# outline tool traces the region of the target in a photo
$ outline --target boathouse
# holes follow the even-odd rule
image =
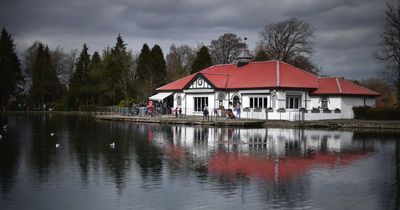
[[[281,120],[287,120],[291,121],[302,120],[345,119],[353,118],[352,106],[370,106],[374,107],[378,93],[342,78],[334,77],[320,77],[284,62],[275,60],[271,61],[251,62],[238,62],[238,64],[231,64],[215,65],[165,85],[156,89],[159,93],[149,98],[155,100],[162,100],[168,97],[173,98],[173,107],[179,107],[185,115],[202,115],[202,111],[206,107],[213,113],[217,114],[216,110],[222,107],[226,109],[231,108],[236,112],[235,108],[240,101],[241,118]]]

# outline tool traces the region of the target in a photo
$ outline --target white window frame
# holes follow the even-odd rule
[[[249,108],[268,108],[268,97],[266,96],[250,96],[249,99]],[[260,105],[261,103],[261,107]]]
[[[302,96],[300,95],[287,95],[286,98],[286,109],[300,109],[302,104]]]
[[[208,97],[193,97],[194,107],[194,111],[199,112],[204,110],[205,106],[208,106]]]

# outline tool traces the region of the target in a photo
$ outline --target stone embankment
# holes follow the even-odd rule
[[[140,117],[132,116],[110,115],[96,115],[96,118],[102,120],[122,121],[131,122],[153,123],[172,124],[176,124],[197,125],[220,126],[229,126],[252,127],[262,127],[265,121],[259,120],[253,120],[245,119],[241,120],[233,119],[217,119],[211,118],[207,120],[197,116],[191,116],[179,117],[177,118],[171,115],[165,115],[161,117]]]
[[[96,115],[96,118],[102,120],[122,121],[131,122],[156,123],[169,124],[203,125],[214,126],[229,126],[252,127],[266,127],[289,128],[310,128],[333,129],[391,129],[400,130],[400,121],[381,121],[359,120],[332,120],[310,121],[298,121],[294,122],[288,121],[270,121],[246,119],[215,119],[213,118],[206,120],[198,116],[188,116],[176,118],[171,115],[165,115],[161,117],[140,117],[132,116],[110,115]]]

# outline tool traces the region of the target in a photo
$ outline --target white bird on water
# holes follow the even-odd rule
[[[109,145],[110,147],[110,148],[114,149],[115,147],[115,142],[113,142]]]
[[[7,124],[3,126],[3,130],[6,130],[8,128],[8,124]]]
[[[50,136],[53,137],[54,135],[54,133],[51,133]]]
[[[60,144],[58,143],[54,146],[57,148],[59,148]]]

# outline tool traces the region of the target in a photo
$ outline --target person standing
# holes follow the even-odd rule
[[[235,116],[239,119],[240,119],[241,111],[241,104],[239,101],[236,106],[236,113],[238,114]]]
[[[203,121],[204,119],[209,120],[209,113],[207,105],[204,107],[203,114]]]

